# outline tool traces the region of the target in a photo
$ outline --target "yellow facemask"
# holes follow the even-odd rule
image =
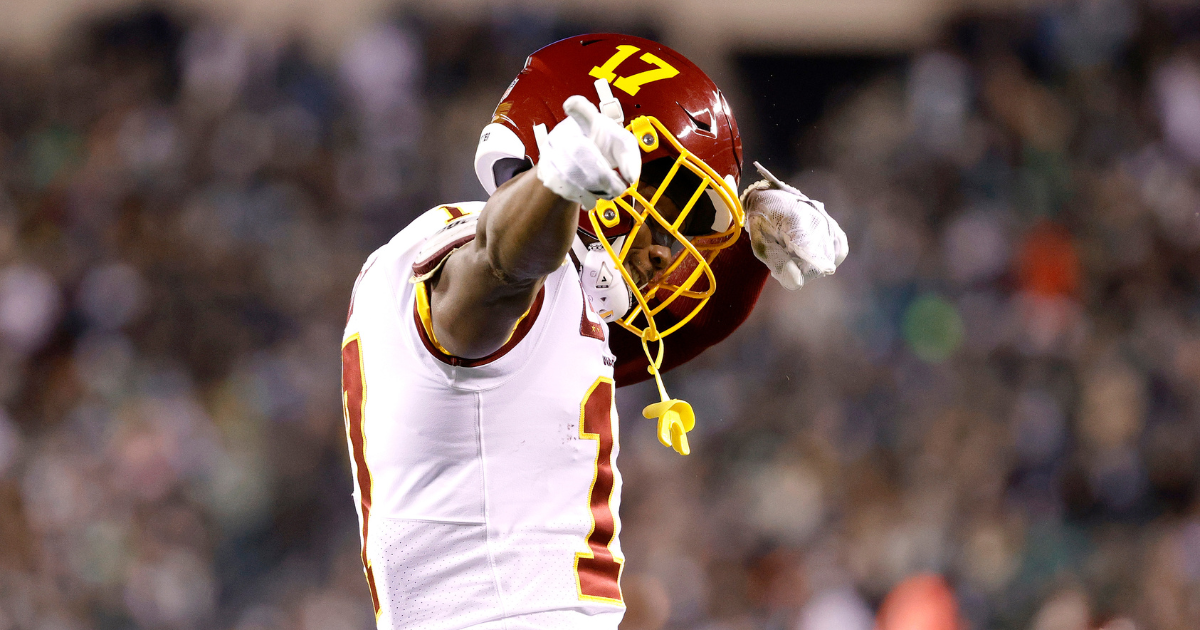
[[[635,136],[643,153],[651,153],[659,148],[661,139],[665,139],[675,150],[674,163],[652,196],[647,198],[638,192],[639,181],[612,201],[601,200],[589,213],[591,224],[602,245],[615,263],[636,302],[626,315],[617,320],[617,324],[639,336],[650,365],[648,370],[655,377],[661,401],[644,408],[646,418],[658,418],[659,441],[684,455],[691,451],[685,433],[694,427],[694,414],[688,402],[668,397],[660,374],[664,355],[663,339],[690,321],[706,304],[716,290],[716,280],[710,264],[719,252],[736,241],[744,223],[744,212],[733,183],[724,179],[690,152],[655,117],[643,116],[633,119],[627,127]],[[655,229],[669,233],[683,247],[668,266],[644,287],[637,286],[625,266],[638,230]],[[706,193],[714,204],[722,203],[731,215],[728,226],[720,232],[688,238],[681,230],[692,211]],[[685,169],[700,179],[699,185],[673,220],[667,218],[656,208],[671,183]],[[680,298],[692,299],[695,304],[687,314],[663,329],[655,318]],[[622,214],[632,219],[633,225],[617,252],[604,230],[614,228],[622,222]],[[650,350],[652,342],[657,344],[655,351]]]

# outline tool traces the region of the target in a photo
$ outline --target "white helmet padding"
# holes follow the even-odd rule
[[[481,184],[490,196],[503,181],[497,182],[494,166],[501,160],[508,159],[524,162],[526,158],[525,146],[516,134],[508,127],[500,123],[490,123],[483,130],[481,134],[475,157],[475,171]]]

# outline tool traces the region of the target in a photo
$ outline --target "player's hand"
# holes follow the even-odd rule
[[[593,209],[598,198],[612,199],[623,193],[640,177],[641,157],[636,138],[614,120],[601,114],[595,106],[583,96],[574,95],[562,104],[567,117],[546,134],[544,127],[534,127],[540,156],[537,166],[537,176],[549,190],[564,198],[582,204],[585,209]]]
[[[764,179],[751,185],[741,194],[754,255],[769,267],[773,277],[789,290],[795,291],[814,278],[832,274],[848,254],[847,237],[836,221],[826,213],[823,203],[809,198],[797,189],[782,182],[756,161],[755,166]]]

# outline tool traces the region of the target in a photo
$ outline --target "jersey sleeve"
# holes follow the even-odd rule
[[[413,263],[410,282],[414,287],[414,300],[413,319],[418,337],[425,349],[437,360],[449,366],[473,368],[490,364],[510,353],[528,334],[539,317],[546,294],[546,284],[541,287],[532,304],[516,322],[505,343],[489,355],[479,358],[471,359],[455,356],[439,343],[434,332],[432,309],[432,288],[426,285],[439,271],[454,252],[472,242],[476,237],[480,206],[466,212],[455,206],[445,206],[449,219],[446,224],[424,242]]]
[[[755,305],[769,274],[768,268],[753,256],[748,233],[713,259],[712,267],[717,288],[709,302],[693,319],[667,338],[663,369],[667,371],[685,363],[726,338],[746,320]],[[615,380],[618,387],[636,383],[652,378],[647,369],[648,363],[638,336],[616,325],[611,327],[610,349],[616,357]],[[661,329],[678,322],[680,316],[691,311],[695,301],[680,297],[657,317]],[[674,273],[685,277],[695,268],[695,262],[687,262]]]

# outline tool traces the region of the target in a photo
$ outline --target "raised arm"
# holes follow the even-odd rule
[[[578,223],[578,205],[549,191],[537,177],[535,167],[501,186],[488,201],[481,213],[475,239],[451,255],[439,273],[431,279],[431,305],[434,334],[441,345],[453,355],[468,358],[483,357],[498,349],[508,337],[517,321],[530,307],[546,276],[561,264],[569,249]]]
[[[500,348],[533,302],[547,275],[559,268],[571,247],[578,224],[580,203],[592,208],[598,198],[610,199],[621,194],[640,174],[640,155],[635,138],[613,120],[601,115],[585,97],[573,96],[563,104],[568,118],[558,123],[550,133],[538,132],[539,163],[531,170],[521,174],[498,188],[481,211],[475,238],[449,256],[440,271],[430,279],[433,331],[439,343],[453,355],[465,358],[480,358]]]

